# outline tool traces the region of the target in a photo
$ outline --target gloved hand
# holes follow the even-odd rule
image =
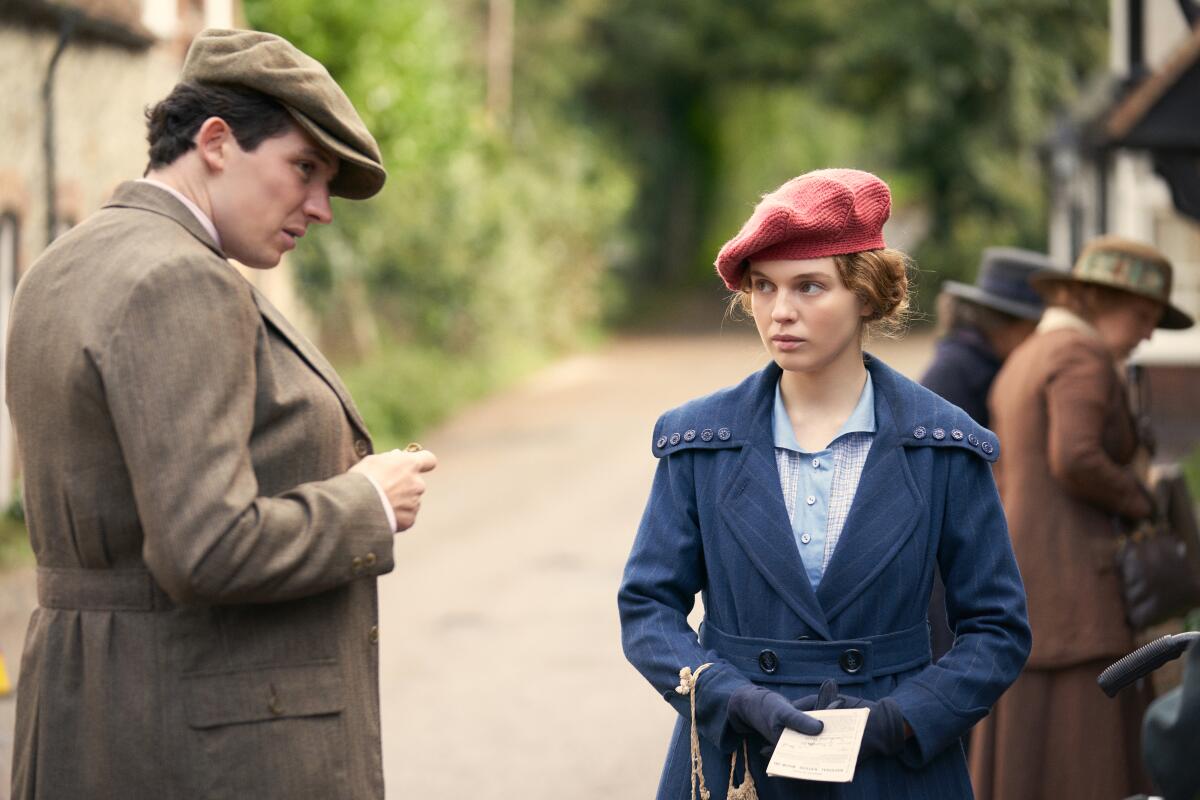
[[[905,721],[897,704],[890,697],[875,701],[839,694],[836,681],[828,679],[822,683],[817,695],[809,695],[794,702],[795,707],[802,711],[842,708],[850,709],[866,707],[870,710],[859,753],[859,760],[876,756],[894,756],[903,749],[905,742]]]
[[[754,734],[765,740],[770,747],[774,747],[786,727],[807,735],[818,735],[823,729],[823,723],[799,710],[780,693],[758,686],[749,684],[734,691],[728,703],[727,712],[734,729],[744,735]]]

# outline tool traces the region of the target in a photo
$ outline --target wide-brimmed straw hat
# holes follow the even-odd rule
[[[1156,301],[1164,306],[1164,314],[1156,327],[1166,329],[1186,329],[1193,325],[1193,318],[1170,302],[1173,274],[1172,266],[1164,254],[1149,245],[1121,237],[1109,235],[1092,240],[1084,249],[1069,272],[1057,270],[1042,270],[1032,275],[1031,284],[1044,296],[1051,287],[1068,283],[1104,286]]]

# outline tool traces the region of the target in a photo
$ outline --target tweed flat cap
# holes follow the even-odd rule
[[[874,174],[854,169],[827,169],[807,173],[790,180],[761,200],[739,233],[721,248],[715,264],[718,273],[730,290],[737,290],[746,267],[751,260],[812,259],[886,247],[881,228],[890,215],[891,197],[887,185]]]
[[[264,32],[241,30],[205,29],[193,41],[184,63],[181,80],[207,84],[230,85],[252,90],[273,98],[284,106],[298,125],[340,160],[338,173],[330,185],[331,194],[352,199],[363,199],[373,196],[383,187],[386,177],[378,145],[346,95],[321,64],[281,37]]]
[[[1084,248],[1069,272],[1051,269],[1039,270],[1029,279],[1035,289],[1043,294],[1056,284],[1068,283],[1100,285],[1157,301],[1163,305],[1163,315],[1156,327],[1164,329],[1186,329],[1194,325],[1192,317],[1170,302],[1173,279],[1172,265],[1165,255],[1151,246],[1115,235],[1106,235],[1092,240]]]

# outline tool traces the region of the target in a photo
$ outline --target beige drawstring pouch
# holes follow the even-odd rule
[[[690,696],[690,770],[691,800],[711,800],[711,794],[705,783],[696,718],[696,699],[698,677],[713,664],[707,663],[700,666],[693,672],[690,667],[685,667],[680,670],[680,684],[674,689],[678,694]],[[749,769],[748,749],[744,739],[742,745],[744,768],[744,779],[741,785],[735,786],[734,782],[737,754],[736,749],[731,756],[729,784],[726,800],[758,800],[754,779]]]

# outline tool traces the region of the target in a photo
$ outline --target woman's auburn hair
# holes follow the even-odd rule
[[[872,310],[866,318],[868,332],[888,337],[897,337],[904,332],[911,314],[909,289],[911,260],[904,252],[890,248],[882,248],[832,256],[842,283]],[[739,287],[730,297],[729,308],[731,314],[740,312],[752,317],[751,282],[748,266],[743,273]]]

